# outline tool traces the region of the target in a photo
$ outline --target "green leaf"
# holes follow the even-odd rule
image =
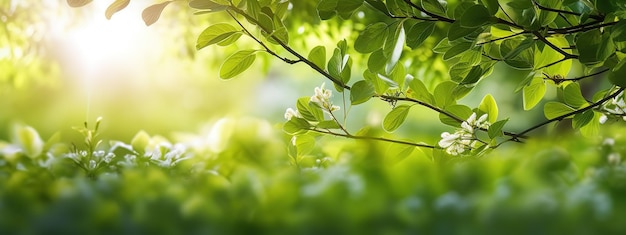
[[[295,146],[297,150],[297,156],[303,156],[310,153],[314,148],[316,143],[315,138],[309,135],[300,135],[294,137],[295,139]]]
[[[29,126],[18,125],[15,131],[16,131],[15,135],[17,142],[21,147],[26,155],[32,159],[36,158],[43,152],[44,146],[44,142],[39,135],[37,131],[33,128]]]
[[[608,77],[611,83],[621,87],[626,87],[626,75],[625,77],[626,71],[626,59],[623,59],[609,72]]]
[[[493,16],[485,6],[481,5],[474,5],[465,11],[465,12],[461,18],[460,23],[462,27],[470,28],[474,28],[482,26],[491,23]]]
[[[398,105],[391,111],[386,115],[383,121],[383,129],[389,132],[392,132],[396,130],[405,120],[411,107],[412,106],[406,105]]]
[[[608,33],[603,34],[598,30],[592,30],[579,34],[577,39],[576,44],[579,54],[579,61],[584,64],[590,66],[601,64],[615,52],[615,46],[611,37]]]
[[[592,110],[588,110],[581,113],[574,115],[572,122],[572,126],[574,129],[578,129],[590,123],[594,118],[594,111]]]
[[[226,59],[222,65],[220,69],[220,78],[225,79],[229,79],[243,72],[251,66],[255,60],[257,51],[253,50],[243,50],[235,53]]]
[[[326,50],[324,46],[317,46],[311,50],[308,56],[308,59],[321,69],[324,70],[326,66]]]
[[[406,41],[406,37],[404,28],[402,24],[398,23],[396,27],[389,27],[389,30],[383,50],[385,57],[389,58],[387,65],[387,69],[393,68],[398,62],[403,51],[404,46]]]
[[[501,120],[493,123],[488,129],[488,135],[490,139],[493,139],[497,137],[503,136],[503,132],[502,130],[505,125],[508,121],[510,119],[504,119],[506,120]]]
[[[481,67],[479,66],[474,66],[468,73],[465,77],[460,83],[460,85],[470,85],[475,83],[479,81],[483,74],[483,71]]]
[[[196,9],[205,10],[210,10],[210,12],[214,12],[226,10],[229,7],[226,5],[219,4],[213,1],[207,0],[193,0],[189,2],[189,7]]]
[[[166,1],[161,3],[152,5],[144,9],[142,13],[142,18],[147,27],[153,24],[159,19],[162,12],[167,5],[173,1]]]
[[[435,104],[435,100],[433,96],[428,90],[424,84],[421,80],[417,78],[414,78],[410,80],[408,85],[410,89],[410,92],[408,92],[408,96],[423,102],[430,104]]]
[[[498,0],[481,0],[482,4],[487,8],[490,15],[494,15],[498,12],[499,8],[499,5]]]
[[[546,26],[553,22],[558,17],[558,13],[553,11],[545,10],[540,10],[537,18],[541,26]],[[562,0],[537,0],[537,1],[541,6],[552,9],[561,9],[562,7]]]
[[[365,70],[363,74],[364,79],[368,81],[374,86],[376,94],[382,94],[386,92],[389,88],[389,85],[384,81],[379,78],[377,74],[374,73],[369,70]]]
[[[508,39],[503,41],[500,47],[500,54],[505,58],[514,58],[521,54],[524,51],[532,47],[535,43],[534,39],[528,37],[526,38],[516,38]]]
[[[329,74],[336,78],[340,80],[345,84],[350,80],[352,60],[348,54],[343,53],[341,48],[335,48],[333,55],[328,62],[328,70]]]
[[[379,23],[372,24],[365,28],[359,35],[356,39],[354,45],[355,50],[361,53],[369,53],[382,48],[387,36],[387,24],[381,22],[377,22]]]
[[[588,103],[581,93],[581,89],[579,83],[572,83],[568,85],[563,89],[563,99],[566,104],[570,106],[575,108],[579,108],[588,105]]]
[[[390,16],[389,11],[388,11],[386,6],[382,0],[365,0],[369,5],[378,10],[386,15]]]
[[[199,50],[210,45],[222,42],[237,34],[237,36],[241,34],[235,27],[229,24],[225,23],[217,23],[219,24],[212,25],[206,28],[198,37],[196,45],[196,49]]]
[[[448,60],[455,57],[464,52],[468,50],[472,47],[472,43],[470,42],[462,42],[464,43],[460,43],[453,46],[446,51],[443,57],[444,60]]]
[[[368,59],[368,69],[373,72],[381,72],[384,68],[387,61],[387,58],[385,57],[382,49],[380,49],[376,51],[372,53],[371,53]]]
[[[256,19],[260,18],[259,17],[259,13],[261,12],[261,7],[258,0],[246,0],[246,10],[249,15]]]
[[[473,33],[479,28],[468,28],[461,26],[461,22],[460,21],[456,21],[450,25],[447,36],[449,41],[454,41],[461,38],[465,37]]]
[[[287,134],[294,135],[300,135],[305,133],[308,132],[311,126],[310,126],[309,122],[304,119],[295,117],[292,118],[292,119],[288,121],[283,125],[283,129]]]
[[[523,91],[523,102],[524,110],[530,110],[540,102],[545,94],[546,90],[546,85],[541,77],[534,77],[528,85],[524,86]]]
[[[338,2],[338,0],[321,0],[318,5],[317,8],[318,14],[322,20],[326,20],[331,18],[336,14],[336,10]]]
[[[391,72],[389,75],[393,81],[397,84],[398,88],[404,89],[404,84],[407,77],[406,70],[403,64],[396,64],[391,71]]]
[[[417,147],[409,145],[401,144],[390,144],[387,149],[385,156],[385,163],[388,165],[393,165],[398,163],[410,156],[416,148]],[[411,142],[410,140],[406,140],[407,142]]]
[[[534,69],[542,68],[544,73],[552,75],[558,74],[564,76],[568,74],[571,68],[572,60],[566,60],[550,66],[546,68],[543,68],[544,67],[549,64],[553,63],[563,58],[563,55],[550,47],[542,43],[541,46],[537,42],[534,54]],[[569,43],[566,38],[562,37],[552,37],[546,39],[554,45],[560,48],[565,48],[570,47]],[[568,53],[571,53],[571,49],[564,49],[562,50]]]
[[[433,33],[435,28],[435,23],[433,22],[425,21],[416,24],[411,27],[406,34],[407,34],[407,36],[406,45],[412,49],[416,49],[417,48]]]
[[[336,121],[332,120],[326,120],[319,122],[316,126],[317,128],[326,129],[340,129],[340,127],[338,123]]]
[[[446,13],[446,8],[437,0],[421,0],[422,6],[426,11],[440,15],[445,15]]]
[[[601,116],[603,116],[599,113],[593,112],[593,119],[587,123],[588,124],[581,127],[580,126],[580,131],[583,136],[594,137],[598,136],[600,123],[599,121]]]
[[[302,97],[297,100],[296,107],[298,111],[302,116],[305,119],[309,121],[322,121],[324,120],[324,116],[323,112],[320,107],[310,102],[310,97]]]
[[[336,10],[339,16],[343,19],[349,19],[355,10],[357,9],[363,4],[364,0],[342,0],[337,2],[337,5]]]
[[[269,34],[273,33],[274,29],[274,23],[271,17],[266,14],[261,12],[261,13],[258,14],[258,18],[257,20],[262,31],[268,34]],[[264,35],[268,38],[270,38],[269,35]]]
[[[350,96],[351,104],[353,105],[357,105],[363,103],[367,101],[374,95],[375,95],[375,89],[373,85],[369,82],[365,80],[363,80],[356,82],[352,87],[352,88],[350,92]]]
[[[553,119],[570,113],[576,110],[570,107],[565,104],[559,102],[555,102],[551,101],[552,102],[547,102],[544,107],[544,114],[547,119]]]
[[[108,20],[110,20],[111,19],[112,15],[121,10],[127,7],[130,2],[130,0],[115,0],[112,4],[111,3],[107,9],[106,8],[105,15]]]
[[[453,46],[451,45],[450,44],[448,38],[443,38],[433,49],[433,51],[437,53],[444,53]]]
[[[137,153],[142,154],[144,153],[146,148],[150,143],[150,138],[149,134],[142,130],[135,134],[131,141],[131,145],[134,151],[139,152]]]
[[[624,20],[622,20],[620,21],[611,27],[611,36],[614,42],[622,42],[626,41],[626,21]]]
[[[480,104],[478,109],[484,113],[488,114],[488,120],[490,123],[494,123],[497,119],[498,115],[498,107],[494,98],[491,94],[487,94],[483,99]]]
[[[457,84],[451,81],[446,81],[437,85],[433,93],[435,100],[436,105],[441,108],[442,108],[450,104],[454,104],[456,100],[454,95],[453,94],[454,89],[457,87]]]
[[[71,7],[81,7],[86,5],[92,2],[92,0],[67,0],[68,5]]]
[[[449,113],[463,120],[465,120],[470,117],[472,113],[472,109],[464,105],[458,105],[454,104],[456,105],[451,105],[447,106],[444,110]],[[460,127],[461,123],[455,119],[452,118],[447,116],[440,112],[439,117],[441,123],[452,126],[456,127]]]

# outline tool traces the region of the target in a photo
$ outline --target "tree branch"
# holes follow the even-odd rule
[[[554,12],[565,14],[580,16],[583,15],[575,12],[558,9],[549,8],[541,5],[536,0],[532,0],[532,3],[536,6],[541,10],[549,11]],[[603,17],[599,15],[589,15],[589,19],[590,18],[602,21],[604,17]]]
[[[578,58],[578,56],[574,55],[571,54],[566,52],[562,49],[550,42],[540,33],[536,31],[531,32],[541,41],[545,43],[547,45],[561,54],[565,56],[565,60],[566,59]],[[552,65],[551,63],[550,67]],[[545,66],[548,67],[550,66]]]
[[[430,145],[410,142],[380,137],[361,136],[346,134],[338,133],[330,131],[324,130],[314,129],[310,129],[310,131],[316,132],[318,133],[331,135],[340,137],[344,137],[352,139],[367,140],[371,140],[380,141],[399,144],[408,145],[417,147],[433,149],[438,148],[432,145]]]
[[[586,75],[578,77],[572,78],[566,78],[552,77],[546,76],[546,78],[547,80],[551,80],[557,84],[567,81],[578,81],[587,78],[595,76],[606,72],[610,70],[610,69],[607,68],[600,71]]]
[[[255,24],[265,32],[275,41],[282,47],[294,56],[298,58],[298,60],[305,63],[312,68],[325,77],[332,81],[334,84],[347,90],[351,90],[351,87],[345,84],[322,69],[314,63],[303,56],[294,50],[275,36],[271,34],[272,32],[262,26],[259,21],[249,15],[245,12],[235,6],[231,5],[229,9],[243,16],[251,22]]]
[[[416,103],[422,106],[426,107],[430,109],[446,116],[460,123],[466,121],[442,109],[430,104],[414,99],[406,97],[399,97],[384,95],[376,95],[373,97],[377,97],[385,99],[401,101],[406,101]],[[508,136],[515,137],[515,142],[522,142],[518,139],[520,138],[525,138],[527,137],[522,134],[517,134],[509,132],[503,132],[504,134]],[[480,130],[485,131],[487,131],[487,129],[480,128]]]
[[[276,53],[266,46],[267,45],[257,38],[242,25],[230,11],[226,11],[235,21],[242,29],[245,33],[264,48],[266,52],[285,62],[289,64],[294,64],[300,62],[302,62],[302,60],[293,60],[283,57],[280,56]]]
[[[581,113],[594,108],[603,104],[607,101],[615,97],[625,90],[623,89],[625,88],[619,88],[617,91],[610,95],[584,108],[573,111],[554,118],[545,121],[529,128],[521,132],[514,136],[511,136],[514,138],[528,133],[543,126],[556,121],[560,121],[567,117]]]

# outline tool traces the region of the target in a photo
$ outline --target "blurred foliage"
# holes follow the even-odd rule
[[[47,52],[42,48],[44,43],[45,31],[45,23],[51,19],[53,14],[35,14],[38,12],[42,12],[49,7],[49,3],[45,1],[40,1],[30,2],[10,0],[2,0],[0,3],[0,95],[5,93],[5,90],[13,88],[23,88],[31,86],[34,84],[45,84],[50,85],[55,84],[59,71],[58,65],[54,63],[49,63]]]
[[[434,162],[421,152],[415,152],[403,159],[384,159],[390,145],[367,141],[339,141],[320,136],[310,152],[302,156],[297,164],[285,154],[285,139],[267,122],[250,118],[221,119],[201,133],[180,134],[171,140],[141,132],[128,142],[101,140],[95,127],[88,125],[77,129],[85,136],[85,143],[58,143],[53,136],[47,141],[29,126],[16,126],[11,142],[0,142],[0,234],[83,234],[87,233],[118,234],[204,234],[209,233],[250,234],[338,234],[396,234],[417,233],[440,234],[462,233],[469,234],[500,233],[517,234],[556,233],[586,234],[591,233],[614,234],[624,230],[626,164],[620,159],[626,152],[625,127],[603,130],[604,134],[617,137],[594,140],[574,136],[563,140],[538,139],[523,145],[514,145],[498,150],[480,161],[457,158],[450,162]],[[78,164],[82,158],[91,158],[95,163],[84,165]]]

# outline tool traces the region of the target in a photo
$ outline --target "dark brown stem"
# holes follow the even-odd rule
[[[408,145],[417,147],[433,149],[437,147],[431,145],[416,143],[411,142],[384,138],[382,137],[378,137],[362,136],[345,134],[324,130],[314,129],[310,129],[310,131],[316,132],[318,133],[325,134],[353,139],[366,140],[371,140],[380,141],[399,144]]]
[[[560,121],[567,117],[581,113],[594,108],[603,104],[607,101],[615,97],[625,90],[623,89],[625,88],[619,88],[617,91],[610,95],[584,108],[573,111],[562,115],[545,121],[529,128],[523,131],[512,137],[516,137],[527,134],[527,133],[539,128],[548,124],[556,121]]]

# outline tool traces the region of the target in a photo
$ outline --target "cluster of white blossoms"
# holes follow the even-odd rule
[[[332,96],[332,91],[324,88],[325,83],[321,83],[323,84],[319,87],[315,87],[315,93],[312,97],[311,95],[310,101],[316,103],[322,107],[322,109],[328,112],[338,111],[341,107],[332,104],[330,100]]]
[[[621,93],[602,106],[602,110],[606,113],[600,117],[599,122],[603,125],[608,119],[607,113],[608,115],[617,116],[621,116],[624,121],[626,121],[626,102],[624,101],[624,97],[623,93]]]
[[[330,99],[332,96],[332,91],[324,88],[325,84],[324,82],[320,87],[316,87],[314,91],[316,91],[314,95],[310,97],[310,101],[317,104],[325,111],[330,113],[331,112],[340,110],[340,107],[336,105],[333,105]],[[288,107],[284,115],[285,119],[290,120],[294,117],[302,117],[298,111]]]
[[[454,133],[444,132],[441,135],[442,139],[439,141],[438,145],[442,148],[444,148],[447,153],[455,156],[461,154],[466,151],[476,146],[479,142],[474,133],[476,128],[483,129],[488,129],[491,124],[487,121],[488,115],[484,114],[476,120],[476,113],[472,113],[472,115],[465,121],[461,123],[461,128]]]

